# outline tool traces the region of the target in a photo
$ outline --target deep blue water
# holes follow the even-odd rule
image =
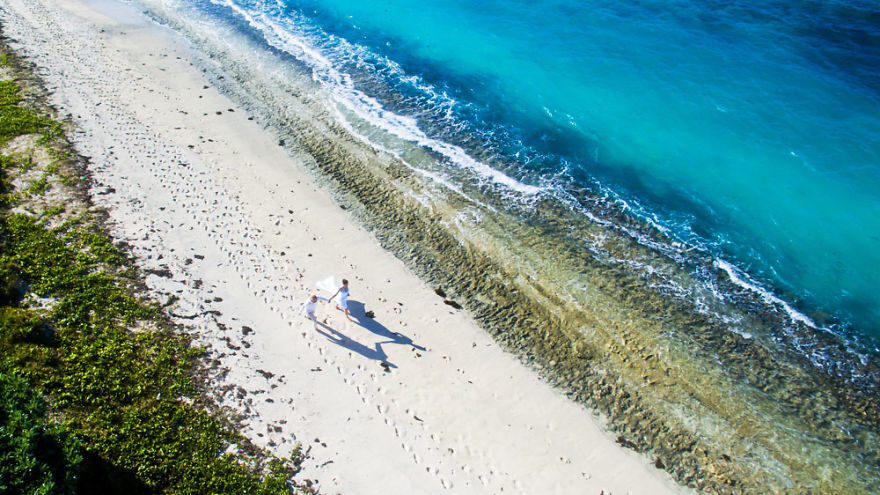
[[[398,115],[410,116],[430,138],[459,145],[478,160],[526,184],[546,187],[583,186],[613,194],[635,215],[657,226],[673,239],[689,243],[738,268],[747,278],[822,324],[877,337],[880,333],[880,306],[876,284],[880,279],[880,4],[864,1],[747,2],[743,1],[650,0],[626,2],[594,0],[478,1],[226,0],[252,16],[252,22],[272,27],[282,41],[309,48],[319,81],[358,88]]]

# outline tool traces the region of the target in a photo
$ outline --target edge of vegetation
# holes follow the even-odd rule
[[[135,267],[101,227],[102,213],[91,205],[86,194],[87,175],[83,160],[72,153],[63,124],[52,119],[37,78],[11,50],[0,32],[0,493],[186,493],[286,494],[314,492],[293,479],[303,458],[298,449],[290,458],[277,458],[247,442],[207,394],[199,357],[203,354],[165,317],[158,306],[141,296],[143,284]]]

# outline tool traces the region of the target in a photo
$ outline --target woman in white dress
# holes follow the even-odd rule
[[[329,298],[328,302],[333,300],[336,295],[340,295],[339,303],[336,306],[337,309],[343,310],[347,318],[352,321],[349,315],[348,298],[350,293],[347,280],[343,278],[342,282],[342,286],[338,289],[334,295]]]

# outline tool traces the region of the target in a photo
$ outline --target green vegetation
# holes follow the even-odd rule
[[[17,136],[36,133],[57,127],[57,124],[47,117],[39,115],[33,110],[25,106],[20,105],[22,99],[19,95],[19,89],[14,81],[0,81],[0,120],[0,146],[4,146],[8,141]]]
[[[41,396],[30,389],[25,380],[6,374],[0,374],[0,432],[0,486],[0,493],[24,493],[43,494],[68,493],[73,489],[79,467],[82,460],[80,443],[71,431],[46,419],[46,402]]]
[[[51,187],[63,188],[80,176],[65,147],[60,125],[22,103],[21,90],[14,82],[0,80],[0,151],[16,136],[40,133],[35,145],[55,162],[40,164],[33,149],[0,156],[0,493],[182,493],[186,494],[227,493],[267,494],[308,492],[291,480],[301,458],[277,459],[247,443],[217,411],[213,412],[197,378],[200,350],[191,346],[166,320],[157,306],[138,297],[136,271],[90,214],[78,214],[76,193],[68,190],[69,204],[48,204],[42,194]],[[14,193],[13,181],[27,173],[25,190]],[[8,67],[11,57],[4,53],[0,62]]]
[[[12,187],[8,180],[6,170],[13,162],[10,158],[4,155],[0,155],[0,208],[7,208],[11,200],[9,196]]]

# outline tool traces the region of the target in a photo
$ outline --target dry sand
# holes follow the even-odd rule
[[[450,307],[359,227],[279,144],[241,109],[213,88],[194,64],[195,50],[179,35],[148,20],[134,5],[107,0],[3,0],[4,34],[38,66],[61,116],[68,115],[77,128],[74,137],[78,151],[91,158],[95,203],[109,209],[114,236],[129,243],[156,300],[176,299],[168,311],[210,349],[212,385],[223,403],[244,414],[245,435],[283,456],[299,443],[310,455],[299,477],[315,480],[323,493],[405,495],[426,493],[651,494],[686,492],[647,459],[617,445],[594,415],[571,402],[498,347],[464,312]],[[350,279],[353,323],[331,305],[319,306],[320,329],[296,312],[322,278]],[[375,312],[374,320],[363,315],[364,309]]]

